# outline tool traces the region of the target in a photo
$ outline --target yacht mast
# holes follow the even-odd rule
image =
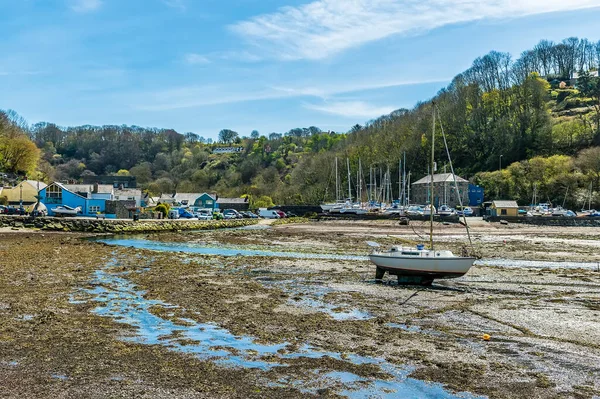
[[[338,159],[336,156],[335,161],[335,165],[336,183],[336,201],[337,203],[340,199],[340,185],[338,169]]]
[[[431,149],[431,155],[430,180],[431,178],[430,185],[430,249],[434,251],[433,234],[433,223],[434,215],[433,206],[434,200],[434,186],[433,182],[434,172],[434,163],[435,129],[435,102],[433,105],[433,115]]]
[[[351,182],[351,175],[350,171],[349,158],[347,158],[347,166],[348,184],[348,191],[349,201],[352,202]]]

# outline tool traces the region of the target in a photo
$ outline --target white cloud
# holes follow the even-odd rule
[[[102,6],[102,0],[77,0],[73,2],[71,8],[72,10],[79,13],[85,13],[94,11],[98,9]]]
[[[486,19],[513,18],[536,14],[596,7],[600,7],[600,0],[431,0],[427,1],[411,0],[316,0],[310,3],[296,7],[283,7],[273,13],[260,15],[230,26],[232,30],[274,57],[287,60],[306,59],[322,59],[345,50],[394,35],[412,34],[429,30],[450,24]]]
[[[186,6],[184,2],[184,0],[162,0],[163,3],[168,6],[174,8],[176,8],[183,11],[186,10]]]
[[[281,87],[273,86],[264,88],[233,86],[186,86],[141,94],[144,103],[134,108],[149,111],[162,111],[252,101],[257,101],[288,98],[309,97],[318,98],[324,101],[332,101],[323,105],[303,104],[307,108],[323,112],[341,115],[371,118],[388,113],[399,107],[372,107],[363,102],[353,101],[336,101],[334,97],[343,94],[375,89],[432,83],[447,83],[450,79],[446,80],[400,81],[351,82],[338,85],[324,84],[318,88],[312,87]]]
[[[194,53],[187,53],[184,58],[186,63],[190,64],[191,65],[205,65],[210,63],[211,62],[208,58],[208,57],[198,54]]]
[[[361,101],[334,101],[332,102],[328,102],[321,105],[313,104],[304,104],[304,107],[313,110],[325,113],[351,118],[366,118],[368,119],[378,117],[385,114],[388,114],[398,108],[397,107],[389,106],[377,106]]]

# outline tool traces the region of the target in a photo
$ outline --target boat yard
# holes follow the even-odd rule
[[[98,242],[83,239],[83,234],[7,230],[0,233],[0,384],[3,397],[109,397],[400,397],[542,397],[593,397],[600,394],[600,230],[593,228],[481,223],[472,225],[473,244],[483,257],[463,278],[435,281],[432,287],[398,286],[395,278],[386,276],[382,284],[375,281],[375,266],[367,260],[367,241],[406,246],[427,243],[428,223],[412,221],[409,227],[383,221],[328,221],[191,232],[160,233],[117,237],[105,236]],[[435,244],[458,253],[466,238],[463,226],[434,224]]]

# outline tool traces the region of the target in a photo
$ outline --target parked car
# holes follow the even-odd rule
[[[457,210],[456,213],[459,216],[463,216],[463,214],[467,217],[473,216],[474,211],[473,210],[472,208],[468,207],[463,207],[463,209],[461,210]]]
[[[245,213],[249,219],[250,218],[255,219],[259,216],[251,211],[246,211]]]
[[[3,214],[7,213],[7,207],[2,205],[0,205],[0,214]]]
[[[258,215],[263,218],[272,219],[279,219],[280,217],[279,213],[277,211],[273,210],[269,210],[265,208],[260,208],[258,212]]]
[[[282,211],[280,210],[275,210],[275,212],[277,212],[281,219],[282,218],[286,218],[286,214]]]
[[[169,210],[168,217],[170,219],[179,219],[179,209],[176,208],[174,209]]]
[[[223,211],[223,215],[224,219],[240,219],[244,217],[237,211],[233,209],[227,209]]]
[[[288,212],[284,214],[287,215],[285,216],[289,218],[293,217],[297,217],[298,216],[294,213],[292,212]]]
[[[193,215],[196,217],[200,220],[211,220],[213,219],[213,215],[211,210],[209,209],[200,209]]]
[[[187,210],[182,208],[179,208],[179,218],[181,218],[190,219],[195,218],[194,214]]]

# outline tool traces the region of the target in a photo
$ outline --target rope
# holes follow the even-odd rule
[[[445,148],[449,162],[450,167],[456,192],[458,197],[460,207],[463,209],[462,197],[459,190],[456,179],[456,175],[455,175],[452,161],[447,143],[445,132],[443,126],[440,115],[441,111],[439,109],[438,104],[434,103],[435,108],[438,110],[438,119],[440,123]],[[473,254],[477,256],[471,237],[469,228],[466,217],[463,210],[463,215],[464,225],[466,229],[469,241]]]

